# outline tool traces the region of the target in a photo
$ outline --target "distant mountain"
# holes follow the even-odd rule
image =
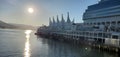
[[[13,28],[15,27],[2,21],[0,21],[0,28]]]
[[[18,24],[8,23],[13,26],[17,29],[29,29],[33,30],[37,28],[34,26],[21,24]]]
[[[9,29],[23,29],[21,30],[29,29],[33,30],[37,28],[33,27],[35,26],[21,24],[16,24],[6,23],[2,21],[0,21],[0,28]]]

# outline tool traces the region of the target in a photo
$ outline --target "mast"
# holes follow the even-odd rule
[[[69,16],[69,12],[67,12],[67,23],[71,23],[71,21]]]

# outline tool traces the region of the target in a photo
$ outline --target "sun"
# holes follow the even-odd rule
[[[28,8],[28,12],[31,13],[35,12],[34,11],[34,9],[32,8]]]

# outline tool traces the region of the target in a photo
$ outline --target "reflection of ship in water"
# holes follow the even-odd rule
[[[48,42],[48,40],[46,38],[44,39],[41,38],[43,37],[37,36],[37,40],[38,40],[43,44],[47,44]]]
[[[102,0],[98,3],[90,6],[88,6],[88,8],[83,15],[83,19],[84,23],[74,23],[74,19],[73,21],[70,20],[69,13],[67,13],[68,15],[67,14],[67,19],[66,23],[62,14],[62,17],[60,22],[58,17],[57,15],[57,20],[56,22],[53,16],[53,20],[52,22],[50,17],[49,26],[43,26],[38,29],[37,34],[43,36],[53,38],[58,40],[62,40],[67,41],[65,40],[72,42],[72,41],[75,42],[79,42],[88,44],[94,46],[98,48],[103,48],[105,50],[113,50],[117,52],[120,50],[120,0]]]
[[[66,43],[54,41],[55,40],[50,40],[49,42],[48,40],[48,44],[49,50],[47,51],[51,54],[48,55],[51,57],[55,56],[56,57],[73,57],[82,56],[80,55],[82,54],[84,57],[86,54],[85,52],[84,55],[82,53],[80,54],[77,53],[80,53],[81,51],[84,52],[84,51],[87,52],[84,48],[74,45],[70,45]],[[80,48],[82,49],[79,49]]]
[[[49,39],[38,37],[38,38],[40,42],[44,42],[44,45],[46,45],[48,49],[47,48],[47,53],[48,53],[46,57],[89,57],[88,55],[92,56],[91,57],[98,56],[98,54],[102,54],[101,55],[100,57],[103,56],[107,57],[105,56],[109,53],[105,53],[102,51],[98,51],[100,50],[93,49],[90,47],[85,45],[71,44],[67,43],[54,40],[50,39]],[[118,54],[112,53],[112,55],[110,55],[111,57],[118,56]]]

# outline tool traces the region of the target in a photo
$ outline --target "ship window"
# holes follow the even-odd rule
[[[83,35],[85,35],[85,32],[83,32]]]
[[[98,36],[101,37],[102,37],[102,33],[98,33]]]
[[[105,25],[105,22],[102,22],[103,25]]]
[[[120,21],[118,21],[118,24],[120,24]]]
[[[114,21],[113,20],[112,25],[115,25],[117,23]]]
[[[93,24],[96,25],[96,23]]]
[[[93,35],[97,37],[97,33],[93,33],[95,34]]]
[[[112,38],[114,39],[118,39],[118,36],[117,35],[113,35]]]
[[[107,22],[107,24],[110,24],[110,22]]]
[[[100,25],[100,23],[97,23],[97,25]]]
[[[89,24],[92,25],[92,23]]]

